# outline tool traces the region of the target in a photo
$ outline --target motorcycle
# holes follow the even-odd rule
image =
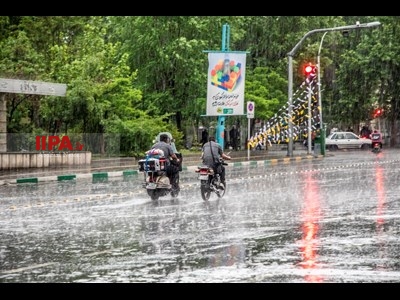
[[[166,166],[166,162],[167,158],[153,152],[151,155],[147,155],[145,159],[138,160],[139,166],[139,171],[142,171],[144,175],[144,181],[141,187],[145,188],[152,201],[158,201],[160,197],[166,196],[169,194],[174,198],[178,197],[180,191],[179,182],[179,172],[182,171],[182,155],[179,153],[175,153],[180,161],[179,163],[174,160],[171,161],[171,164],[174,164],[179,170],[171,179],[170,183],[170,179],[167,175]]]
[[[372,152],[377,153],[381,152],[382,146],[381,138],[381,134],[375,130],[373,131],[375,132],[371,133],[371,138],[372,142],[371,146],[372,148]]]
[[[381,152],[381,143],[377,142],[372,142],[372,151],[373,153],[377,153]]]
[[[215,172],[214,168],[208,166],[203,164],[203,165],[198,166],[195,172],[198,173],[198,180],[200,180],[200,190],[203,201],[208,201],[210,197],[212,192],[216,194],[218,198],[222,198],[224,196],[226,188],[224,184],[222,183],[220,178],[220,174]],[[225,165],[229,165],[224,162],[222,158],[220,160],[220,164]]]

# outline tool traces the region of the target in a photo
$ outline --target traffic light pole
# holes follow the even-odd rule
[[[312,139],[311,126],[312,122],[311,117],[312,113],[311,108],[311,88],[312,80],[309,80],[308,89],[308,125],[307,142],[308,154],[312,154]]]
[[[318,52],[317,60],[318,88],[318,99],[319,113],[320,131],[321,155],[325,156],[326,148],[326,142],[325,144],[326,136],[326,128],[324,122],[323,124],[322,109],[321,86],[320,65],[320,54],[322,46],[323,41],[325,36],[328,32],[327,30],[322,36]]]
[[[329,28],[315,29],[310,31],[306,33],[303,37],[288,54],[288,115],[289,139],[287,156],[293,157],[293,123],[292,119],[293,111],[293,57],[298,49],[306,38],[311,35],[315,33],[323,32],[338,31],[369,28],[379,26],[381,23],[377,21],[373,22],[361,24],[357,22],[357,24],[353,25],[344,26]],[[320,123],[321,133],[321,137],[324,130],[324,126],[322,122]],[[326,146],[321,143],[321,149],[324,149]],[[320,112],[322,115],[322,107],[320,102]],[[324,141],[323,142],[325,145],[325,137],[323,136]],[[320,68],[318,63],[318,73]],[[318,84],[320,85],[320,81]]]

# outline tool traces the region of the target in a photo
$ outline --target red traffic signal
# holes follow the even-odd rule
[[[316,72],[316,66],[311,64],[310,62],[309,64],[305,66],[304,71],[305,74],[307,78],[312,77],[314,77]]]
[[[378,108],[374,110],[374,118],[380,117],[383,113],[383,109],[382,108]]]

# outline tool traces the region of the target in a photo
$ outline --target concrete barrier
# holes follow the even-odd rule
[[[0,152],[0,170],[24,169],[25,168],[42,168],[51,167],[85,165],[91,165],[91,152],[87,151],[76,151],[74,152],[46,153],[36,152]]]

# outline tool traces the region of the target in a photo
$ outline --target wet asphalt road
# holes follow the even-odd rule
[[[44,282],[105,283],[129,282],[140,283],[205,283],[209,282],[272,283],[400,283],[400,170],[399,149],[389,149],[377,155],[367,151],[338,152],[325,158],[265,166],[247,166],[227,168],[227,181],[228,189],[223,199],[217,199],[215,195],[206,203],[201,198],[195,173],[181,173],[182,192],[176,201],[166,196],[153,204],[141,186],[141,175],[128,179],[114,178],[104,182],[81,181],[77,182],[52,182],[2,186],[0,193],[0,282],[40,283]]]

